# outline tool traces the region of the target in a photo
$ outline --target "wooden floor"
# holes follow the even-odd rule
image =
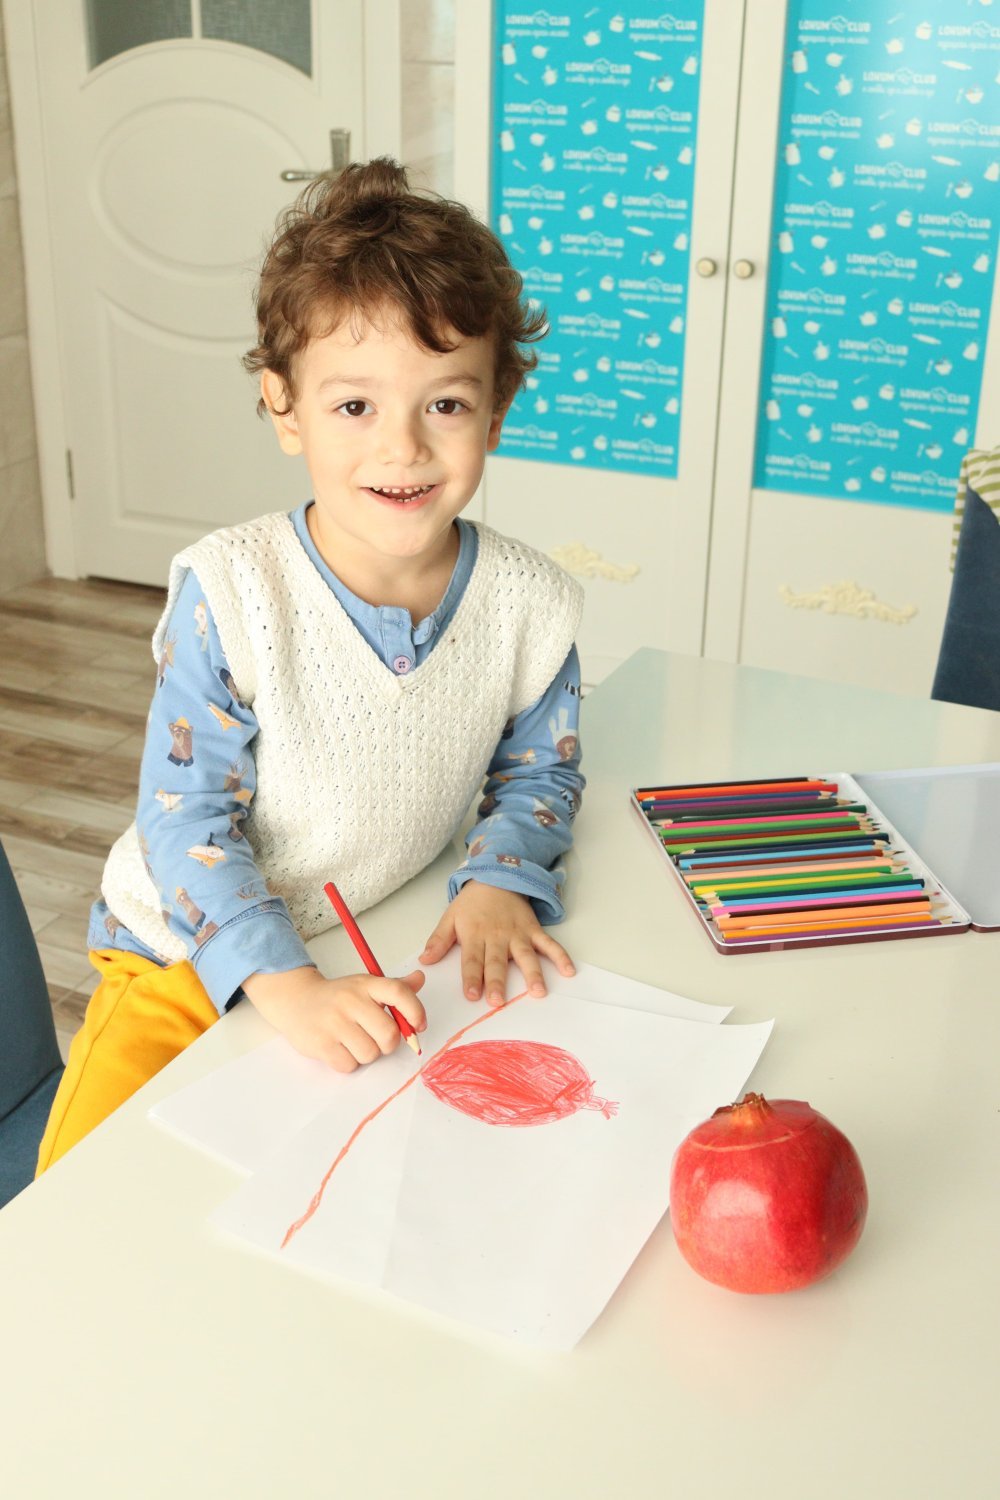
[[[150,639],[166,598],[163,590],[100,580],[72,581],[46,579],[0,596],[0,834],[30,916],[42,958],[62,1049],[76,1031],[97,978],[86,957],[87,918],[110,845],[133,819],[146,717],[155,681]]]

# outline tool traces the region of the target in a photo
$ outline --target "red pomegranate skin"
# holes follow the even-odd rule
[[[721,1108],[686,1136],[674,1156],[670,1186],[670,1216],[679,1250],[694,1270],[710,1281],[732,1290],[752,1293],[781,1292],[802,1288],[830,1274],[851,1252],[861,1235],[868,1207],[867,1188],[859,1157],[846,1137],[828,1120],[801,1100],[768,1100],[751,1093],[741,1103]]]

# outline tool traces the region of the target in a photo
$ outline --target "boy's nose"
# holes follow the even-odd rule
[[[419,418],[404,414],[386,416],[380,425],[379,436],[379,457],[381,461],[411,464],[429,455],[426,436]]]

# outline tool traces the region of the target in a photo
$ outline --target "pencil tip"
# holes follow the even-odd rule
[[[405,1039],[407,1044],[417,1056],[422,1056],[422,1050],[415,1035],[411,1035]]]

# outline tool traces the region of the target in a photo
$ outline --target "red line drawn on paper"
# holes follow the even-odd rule
[[[317,1211],[333,1174],[365,1127],[421,1077],[430,1091],[443,1102],[488,1124],[527,1125],[550,1123],[584,1109],[600,1110],[608,1119],[618,1111],[617,1102],[595,1098],[594,1084],[581,1063],[564,1049],[540,1043],[495,1039],[450,1050],[467,1032],[527,996],[525,990],[502,1006],[482,1013],[448,1039],[431,1058],[402,1085],[360,1121],[328,1169],[304,1213],[288,1227],[280,1247],[284,1249]],[[452,1064],[449,1057],[457,1057],[457,1064]]]
[[[423,1084],[445,1104],[489,1125],[523,1127],[552,1123],[584,1109],[598,1110],[608,1119],[617,1112],[618,1103],[594,1096],[594,1083],[578,1058],[560,1047],[542,1043],[510,1039],[487,1039],[443,1051],[422,1069]]]
[[[390,1104],[416,1082],[424,1069],[420,1069],[412,1074],[404,1084],[362,1119],[340,1151],[324,1176],[306,1211],[287,1230],[281,1245],[282,1249],[286,1248],[294,1236],[313,1216],[319,1207],[328,1184],[334,1172],[364,1128]],[[447,1040],[426,1066],[471,1029],[498,1013],[496,1009],[491,1009],[478,1016]],[[507,1009],[528,994],[527,989],[508,1001],[503,1009]]]

